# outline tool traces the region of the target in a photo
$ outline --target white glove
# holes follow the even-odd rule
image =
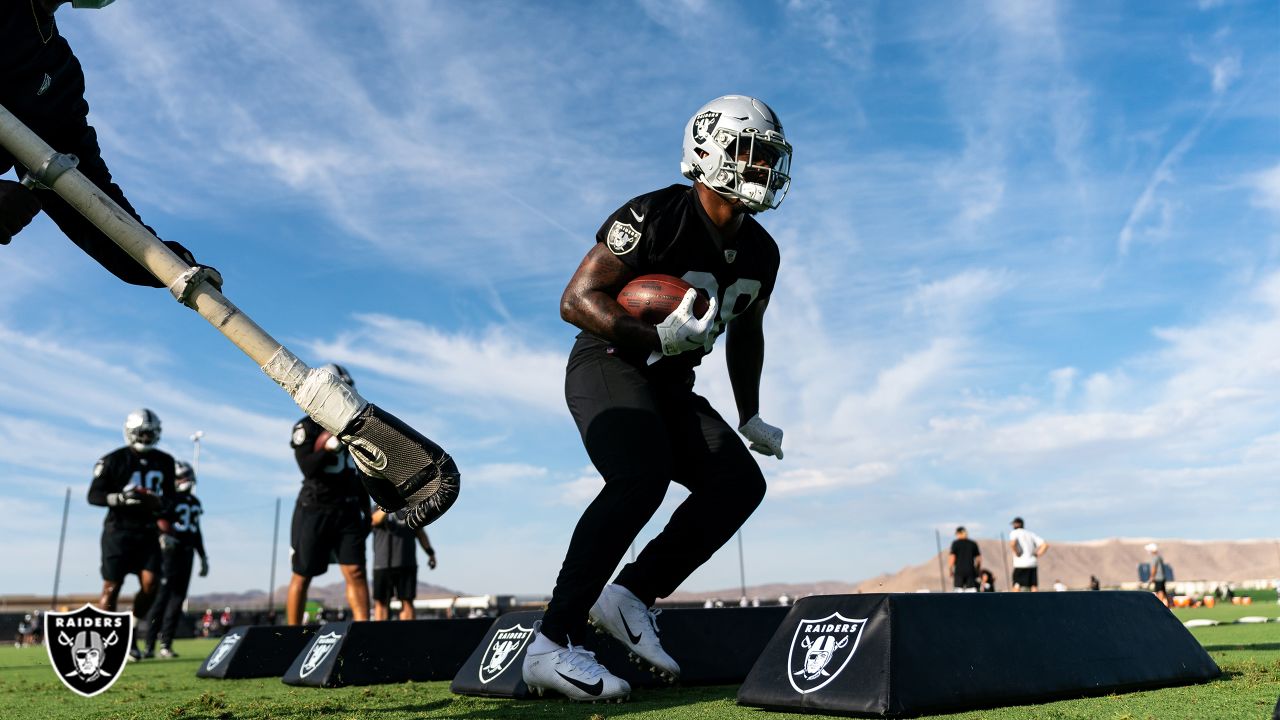
[[[750,449],[764,455],[771,455],[781,460],[783,456],[782,445],[783,433],[781,429],[766,423],[756,414],[740,427],[739,431],[750,443]]]
[[[108,493],[106,497],[108,507],[134,506],[141,505],[144,501],[135,495],[123,492]]]
[[[656,326],[662,347],[663,356],[672,356],[688,351],[705,347],[710,332],[714,327],[714,323],[718,310],[716,297],[709,298],[708,309],[701,318],[693,315],[693,306],[697,298],[696,288],[690,288],[685,294],[679,306],[669,316]]]

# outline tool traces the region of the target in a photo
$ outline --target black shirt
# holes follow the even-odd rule
[[[977,572],[975,568],[975,559],[981,555],[977,543],[969,539],[955,539],[951,545],[950,552],[955,555],[955,576],[960,577],[974,577]]]
[[[373,564],[374,569],[404,568],[417,567],[417,531],[410,529],[403,518],[404,511],[387,514],[382,524],[373,528],[374,547]]]
[[[173,456],[154,448],[139,452],[127,446],[118,449],[100,459],[93,470],[94,476],[88,494],[89,504],[107,507],[107,494],[123,492],[129,486],[139,486],[160,497],[164,508],[158,512],[141,505],[110,507],[103,525],[118,529],[155,529],[157,517],[173,518],[172,503],[176,492],[174,486],[175,466]]]
[[[316,440],[325,430],[309,417],[304,417],[294,426],[291,441],[297,463],[303,474],[303,485],[298,497],[298,503],[306,507],[338,507],[350,504],[363,504],[367,507],[368,497],[363,487],[358,470],[345,445],[340,445],[337,452],[331,452],[322,448],[316,449]]]
[[[65,39],[59,34],[54,17],[40,9],[40,3],[29,0],[4,0],[0,5],[0,103],[57,151],[77,155],[79,162],[78,169],[140,223],[140,218],[113,180],[100,152],[95,131],[86,121],[89,108],[85,98],[85,80],[81,66]],[[161,287],[161,283],[51,190],[36,190],[43,209],[69,239],[120,279],[133,284]],[[0,176],[18,164],[13,157],[0,147]]]
[[[607,218],[597,233],[596,241],[603,244],[638,275],[663,274],[675,276],[716,296],[721,306],[714,333],[718,336],[732,319],[742,314],[753,302],[767,298],[774,288],[779,266],[779,252],[776,242],[752,216],[743,216],[740,227],[731,238],[724,238],[710,221],[692,186],[678,184],[631,199]],[[624,359],[653,373],[678,377],[688,377],[707,352],[694,350],[657,360],[652,366],[647,365],[650,351],[618,348],[618,354]],[[583,331],[575,350],[592,350],[609,347],[611,343]]]
[[[172,505],[172,511],[174,518],[172,524],[172,533],[182,543],[193,547],[203,556],[204,550],[200,519],[203,512],[202,505],[197,497],[189,493],[175,493]]]

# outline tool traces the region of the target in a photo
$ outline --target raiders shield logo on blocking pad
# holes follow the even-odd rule
[[[533,636],[535,630],[517,624],[510,627],[498,629],[481,659],[478,675],[481,683],[486,684],[500,676],[520,655]]]
[[[832,681],[847,665],[855,652],[867,619],[848,619],[837,612],[820,619],[802,619],[799,623],[790,648],[788,674],[791,685],[799,693],[806,694],[820,689]]]
[[[318,636],[311,646],[305,659],[299,670],[299,677],[308,677],[316,668],[320,666],[336,645],[338,640],[342,637],[342,633],[331,632]]]
[[[84,697],[92,697],[107,690],[119,677],[125,665],[132,642],[133,617],[130,611],[116,612],[103,611],[86,604],[77,610],[63,613],[46,612],[44,622],[45,644],[52,666],[62,682],[70,689]]]
[[[222,638],[220,642],[208,659],[206,663],[205,670],[210,671],[220,664],[223,660],[227,658],[241,637],[241,635],[234,633],[230,633]]]

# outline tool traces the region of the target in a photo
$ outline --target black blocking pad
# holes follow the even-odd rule
[[[744,679],[758,656],[788,613],[785,607],[756,608],[666,609],[656,618],[663,646],[681,667],[680,685],[709,685],[738,683]],[[506,614],[497,619],[454,679],[450,689],[457,694],[523,698],[531,695],[521,676],[521,666],[536,623],[542,616],[542,611],[526,611]],[[595,652],[599,661],[634,687],[656,687],[666,684],[646,669],[633,664],[623,646],[607,636],[594,633],[583,641],[584,647]]]
[[[738,693],[739,704],[781,710],[816,711],[865,716],[910,715],[1014,704],[1126,690],[1202,682],[1219,676],[1220,670],[1196,640],[1152,594],[1144,592],[1051,592],[1047,593],[883,594],[815,596],[797,602],[753,667]]]
[[[315,631],[316,626],[292,626],[244,625],[231,628],[223,637],[196,672],[197,677],[208,678],[234,679],[264,677],[280,677],[289,667]]]
[[[459,619],[365,622],[344,621],[327,623],[314,634],[307,646],[298,653],[281,679],[289,685],[328,687],[442,680],[452,679],[491,624],[491,618],[464,618]]]

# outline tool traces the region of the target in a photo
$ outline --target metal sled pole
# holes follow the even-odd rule
[[[458,492],[458,472],[452,460],[441,448],[393,416],[371,404],[327,371],[309,368],[230,301],[211,283],[208,269],[189,266],[143,226],[75,168],[75,157],[58,153],[5,108],[0,105],[0,144],[30,171],[24,184],[40,184],[53,190],[159,280],[179,301],[193,309],[253,360],[273,380],[280,385],[309,416],[347,444],[366,478],[365,484],[373,499],[388,510],[413,507],[408,517],[411,525],[422,526],[436,519],[451,506]]]

